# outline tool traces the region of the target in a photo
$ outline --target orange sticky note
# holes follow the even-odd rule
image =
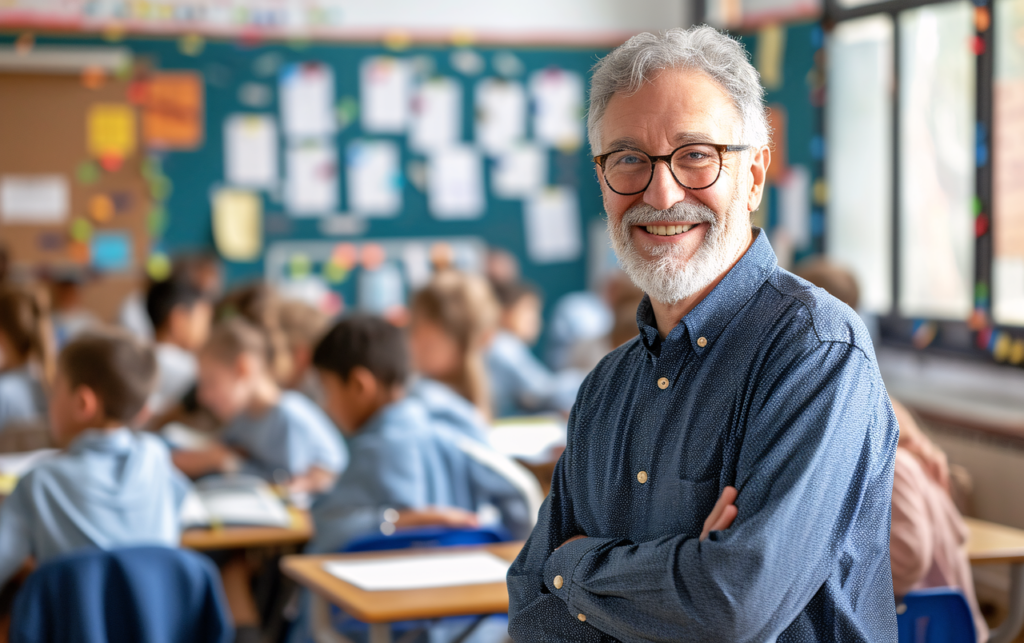
[[[160,149],[194,149],[201,145],[203,138],[203,82],[198,74],[186,72],[155,74],[147,81],[143,101],[143,138],[148,147]]]
[[[89,214],[96,222],[103,223],[109,222],[113,218],[115,210],[114,203],[110,196],[103,194],[96,194],[89,198]]]

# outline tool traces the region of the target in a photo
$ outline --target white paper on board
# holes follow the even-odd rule
[[[0,175],[0,219],[8,224],[56,224],[66,220],[70,207],[70,196],[68,182],[64,176],[59,174],[35,174],[31,175]]]
[[[789,170],[783,180],[778,183],[778,210],[780,226],[787,231],[793,244],[793,250],[800,250],[806,247],[810,242],[810,226],[811,176],[809,168],[803,165],[795,164],[790,166]]]
[[[412,116],[409,141],[410,149],[425,154],[455,144],[461,139],[462,127],[462,86],[457,80],[447,77],[437,77],[426,81],[418,87],[412,103]]]
[[[505,199],[523,199],[533,196],[546,187],[548,171],[548,151],[534,144],[521,144],[500,154],[496,159],[492,172],[492,189],[497,197]]]
[[[234,114],[225,121],[224,132],[225,178],[228,183],[236,186],[263,189],[270,189],[276,186],[278,181],[278,143],[276,123],[271,116],[260,114]]]
[[[335,110],[334,73],[331,67],[322,63],[299,63],[286,66],[281,72],[279,94],[282,124],[285,135],[291,137],[315,137],[331,135],[336,131],[337,121]]]
[[[583,143],[583,109],[584,91],[583,78],[578,74],[553,67],[532,73],[529,82],[530,97],[534,104],[533,135],[536,140],[553,147],[575,149]]]
[[[453,553],[414,555],[391,558],[330,562],[324,563],[324,571],[366,591],[406,590],[478,584],[504,583],[510,563],[487,552],[459,552]]]
[[[290,215],[299,217],[319,216],[337,211],[339,195],[337,156],[334,148],[322,142],[308,142],[290,148],[287,153],[287,173],[285,189],[285,204]]]
[[[397,134],[404,133],[408,125],[411,94],[411,68],[407,62],[390,56],[378,56],[365,59],[360,66],[360,115],[362,128],[366,133]]]
[[[400,166],[401,155],[398,145],[391,141],[353,140],[346,149],[346,181],[349,209],[358,214],[374,217],[389,217],[398,215],[402,206],[402,178]]]
[[[482,172],[482,159],[475,148],[463,144],[442,149],[430,154],[427,175],[428,206],[432,215],[436,218],[444,220],[463,219],[474,219],[482,216],[485,208],[485,199]]]
[[[540,264],[573,261],[578,259],[582,252],[582,237],[577,193],[570,188],[560,187],[548,187],[524,203],[524,221],[527,252],[532,262]]]
[[[509,149],[526,138],[526,126],[527,104],[525,89],[521,83],[493,78],[488,78],[477,83],[474,94],[475,116],[475,141],[489,155],[494,156]]]

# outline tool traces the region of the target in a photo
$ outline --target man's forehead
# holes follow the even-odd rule
[[[734,103],[725,90],[715,81],[704,73],[693,70],[668,69],[662,71],[633,94],[614,94],[609,101],[601,124],[605,150],[614,147],[638,147],[644,144],[665,143],[676,145],[701,142],[737,144],[742,123]]]

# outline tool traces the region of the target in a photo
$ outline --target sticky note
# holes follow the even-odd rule
[[[92,237],[90,245],[91,262],[93,267],[99,271],[106,272],[122,272],[131,268],[132,262],[132,241],[129,232],[102,231],[95,233]]]
[[[146,265],[146,271],[150,278],[155,281],[163,281],[169,276],[172,270],[172,265],[170,259],[165,253],[158,252],[151,255],[148,259]]]
[[[213,235],[218,252],[226,259],[233,261],[252,261],[259,257],[263,245],[262,202],[259,196],[253,192],[234,189],[221,189],[216,192],[213,198]]]
[[[95,194],[89,198],[88,206],[90,215],[96,222],[103,223],[109,222],[113,218],[115,211],[115,205],[113,200],[108,194]]]
[[[136,148],[136,122],[134,109],[130,104],[110,103],[95,103],[87,112],[87,147],[92,156],[99,159],[117,157],[122,159],[131,156]]]

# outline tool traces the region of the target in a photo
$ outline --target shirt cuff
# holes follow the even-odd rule
[[[614,540],[605,538],[593,538],[587,537],[565,544],[550,554],[544,566],[544,582],[549,592],[563,600],[572,611],[570,600],[577,568],[584,557],[594,550]]]

